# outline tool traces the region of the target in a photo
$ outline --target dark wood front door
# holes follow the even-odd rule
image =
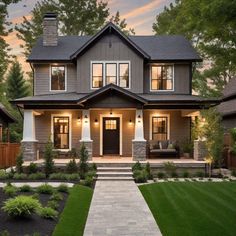
[[[110,154],[115,155],[119,155],[119,148],[120,150],[119,144],[120,140],[119,136],[120,132],[120,119],[118,118],[108,117],[110,118],[103,118],[103,154],[106,155]]]

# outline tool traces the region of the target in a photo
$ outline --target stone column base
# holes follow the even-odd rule
[[[132,143],[132,156],[134,161],[141,161],[146,160],[147,153],[146,140],[144,141],[137,141],[133,140]]]
[[[84,144],[84,145],[86,148],[88,152],[88,161],[91,161],[92,160],[93,150],[93,141],[92,140],[90,141],[86,141],[80,140],[80,145],[83,144]]]
[[[23,160],[26,161],[33,161],[37,160],[38,156],[38,141],[22,141],[21,144],[21,148],[23,155]]]
[[[194,140],[194,160],[200,161],[204,160],[204,157],[205,159],[207,155],[207,151],[206,146],[204,141],[196,140]]]

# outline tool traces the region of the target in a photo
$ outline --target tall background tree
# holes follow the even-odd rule
[[[197,64],[194,70],[194,78],[193,82],[194,90],[198,92],[201,95],[209,97],[212,96],[220,96],[225,85],[230,79],[236,75],[236,1],[232,0],[213,0],[209,1],[201,0],[176,0],[175,3],[171,3],[169,7],[165,7],[164,11],[156,16],[156,21],[153,25],[153,31],[157,34],[181,34],[190,40],[191,40],[194,46],[200,53],[204,60],[204,64]]]
[[[79,0],[81,1],[73,0],[44,0],[36,3],[35,7],[31,12],[32,17],[28,19],[24,17],[23,21],[20,25],[16,25],[17,35],[19,39],[23,40],[23,44],[20,46],[24,48],[25,57],[27,57],[36,41],[39,36],[42,35],[43,29],[42,30],[43,15],[48,12],[56,12],[60,21],[59,27],[59,31],[60,35],[91,35],[95,33],[104,26],[107,21],[113,21],[124,33],[129,34],[134,34],[134,29],[127,29],[127,24],[125,19],[121,19],[118,11],[114,16],[110,16],[108,5],[107,1],[85,0]]]

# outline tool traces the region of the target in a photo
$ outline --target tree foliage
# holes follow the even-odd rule
[[[232,0],[214,0],[210,1],[198,0],[176,0],[174,4],[172,2],[169,7],[165,7],[164,11],[156,16],[156,21],[153,25],[153,29],[156,34],[181,34],[190,40],[197,49],[208,65],[204,67],[198,64],[194,75],[193,86],[196,91],[205,96],[217,96],[221,95],[222,90],[225,85],[231,78],[235,76],[236,72],[236,1]]]
[[[23,47],[25,55],[28,56],[38,37],[42,35],[43,31],[42,25],[43,19],[44,14],[48,12],[54,12],[58,14],[58,18],[60,22],[59,27],[59,31],[60,35],[93,35],[103,27],[108,20],[108,18],[110,15],[108,6],[108,3],[104,1],[88,0],[79,0],[81,1],[73,0],[44,0],[36,3],[35,7],[31,12],[32,17],[28,20],[25,16],[22,24],[16,26],[17,34],[18,38],[24,41],[24,44],[20,46]],[[113,21],[124,33],[129,34],[134,34],[134,29],[127,29],[127,24],[125,19],[121,19],[118,11],[115,15],[110,18],[110,21]]]
[[[29,95],[29,87],[26,83],[21,66],[17,60],[15,60],[12,64],[12,65],[7,76],[7,97],[12,100],[15,99],[27,96]]]

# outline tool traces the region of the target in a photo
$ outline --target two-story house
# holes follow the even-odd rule
[[[146,159],[146,148],[148,140],[176,140],[180,142],[186,139],[190,139],[191,123],[191,115],[200,109],[211,106],[215,101],[205,99],[192,95],[192,64],[202,60],[188,41],[183,36],[125,36],[112,22],[108,24],[93,36],[58,36],[58,22],[55,14],[45,14],[43,28],[43,36],[39,38],[30,55],[28,61],[33,69],[34,79],[34,96],[15,100],[16,104],[24,109],[24,127],[22,145],[25,160],[35,160],[50,137],[55,148],[63,153],[84,143],[89,151],[90,158],[109,155],[128,157],[132,156],[134,160]]]

